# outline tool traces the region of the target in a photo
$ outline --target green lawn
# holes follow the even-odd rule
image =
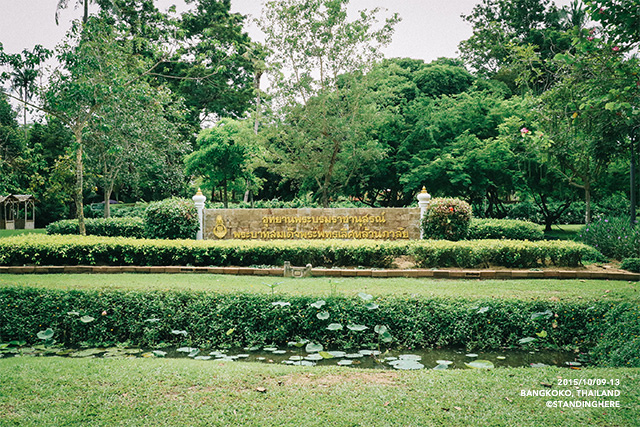
[[[14,230],[8,230],[0,229],[0,238],[16,236],[16,235],[33,234],[46,234],[46,229],[40,229],[26,230],[22,229]]]
[[[595,280],[469,280],[390,278],[308,278],[300,279],[273,277],[194,274],[65,274],[17,275],[0,274],[0,286],[16,285],[41,287],[53,289],[165,290],[163,289],[209,291],[229,293],[243,292],[256,293],[270,293],[272,288],[266,285],[278,284],[274,289],[277,294],[322,296],[331,294],[352,295],[362,292],[378,295],[416,295],[443,297],[541,299],[546,300],[555,298],[566,301],[591,300],[604,299],[614,301],[640,301],[640,282]]]
[[[580,232],[584,226],[584,224],[564,224],[560,225],[552,225],[552,231],[545,233],[545,239],[571,240],[580,240],[579,236]]]
[[[3,384],[0,396],[0,426],[7,426],[276,426],[629,426],[636,426],[640,415],[640,369],[587,369],[579,371],[559,368],[437,371],[430,370],[398,372],[334,368],[307,368],[232,362],[215,362],[178,359],[103,359],[13,358],[0,361],[0,376]],[[620,389],[620,396],[612,398],[523,397],[520,390],[573,390],[577,388],[557,384],[559,379],[611,379],[621,381],[619,386],[581,387],[585,389]],[[546,401],[612,400],[620,402],[620,408],[546,408]],[[544,387],[541,383],[552,384],[551,388]]]

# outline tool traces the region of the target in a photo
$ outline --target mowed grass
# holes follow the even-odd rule
[[[442,297],[531,299],[572,301],[589,300],[640,301],[640,282],[594,280],[470,280],[391,278],[292,278],[196,274],[43,274],[21,275],[0,274],[0,286],[30,286],[51,289],[136,290],[174,290],[207,291],[227,293],[271,293],[273,288],[276,294],[321,296],[332,295],[351,296],[363,291],[375,295],[419,295],[427,297]]]
[[[261,426],[594,426],[636,426],[640,417],[640,369],[588,369],[579,371],[559,368],[435,371],[382,371],[345,368],[308,368],[277,365],[200,361],[185,359],[102,359],[13,358],[0,361],[0,426]],[[620,397],[523,397],[520,390],[577,390],[571,386],[558,385],[559,378],[582,379],[614,379],[620,381],[620,386],[580,387],[584,389],[620,389]],[[621,408],[547,408],[546,401],[619,401]],[[540,383],[552,384],[548,389]]]
[[[46,229],[37,229],[27,230],[23,229],[11,230],[0,229],[0,238],[9,237],[20,235],[31,234],[46,234]]]

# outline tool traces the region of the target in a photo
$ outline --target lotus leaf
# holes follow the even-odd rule
[[[496,366],[490,361],[486,360],[476,360],[465,364],[468,368],[477,369],[492,369]]]

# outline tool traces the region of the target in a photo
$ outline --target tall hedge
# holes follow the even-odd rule
[[[145,237],[153,239],[195,239],[198,230],[200,226],[196,209],[193,202],[187,199],[173,198],[169,198],[161,201],[150,203],[144,214],[144,221]]]

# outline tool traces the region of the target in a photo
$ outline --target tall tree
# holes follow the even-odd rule
[[[379,9],[361,11],[357,19],[349,20],[347,14],[348,0],[277,0],[266,3],[260,26],[266,35],[265,43],[271,54],[268,59],[280,72],[274,76],[277,101],[281,108],[281,113],[290,115],[278,129],[281,144],[275,152],[280,156],[280,166],[290,165],[290,169],[281,171],[303,181],[314,181],[324,207],[328,206],[331,191],[337,186],[344,185],[351,173],[336,180],[336,172],[341,169],[348,171],[360,157],[371,155],[380,158],[383,153],[370,138],[366,138],[366,132],[361,125],[367,122],[368,109],[363,104],[363,98],[355,90],[354,79],[368,70],[375,59],[381,57],[380,48],[389,42],[395,25],[400,19],[395,15],[387,19],[382,25],[378,25]]]
[[[37,87],[37,80],[41,75],[40,67],[53,53],[40,45],[36,45],[32,50],[24,49],[21,54],[8,54],[3,51],[0,43],[0,66],[8,66],[10,71],[4,71],[0,77],[0,80],[8,80],[13,90],[17,91],[22,102],[23,112],[23,123],[25,138],[27,138],[27,105],[32,99]]]

